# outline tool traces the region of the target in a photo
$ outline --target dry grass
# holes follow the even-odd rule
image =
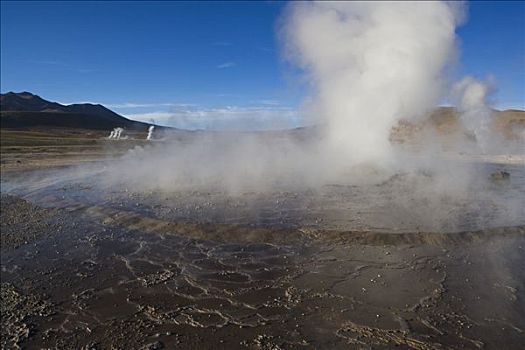
[[[145,134],[139,133],[128,135],[138,139],[120,140],[116,141],[104,139],[108,132],[91,130],[75,129],[0,129],[1,171],[29,170],[42,167],[71,165],[86,162],[90,162],[120,155],[133,147],[145,144]]]

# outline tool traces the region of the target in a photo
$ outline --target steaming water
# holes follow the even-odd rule
[[[419,159],[398,153],[389,140],[391,129],[400,119],[420,119],[446,95],[444,72],[454,55],[456,42],[455,29],[463,20],[462,5],[443,2],[410,2],[393,4],[386,2],[298,2],[290,5],[284,15],[281,31],[285,50],[291,60],[304,70],[312,87],[312,97],[303,111],[317,116],[320,127],[300,134],[285,133],[269,138],[236,134],[197,136],[185,144],[171,141],[145,149],[136,149],[121,159],[105,166],[45,172],[2,182],[2,192],[15,193],[45,206],[81,207],[102,206],[169,221],[182,220],[264,226],[393,232],[413,232],[418,231],[451,232],[525,224],[525,181],[523,165],[503,166],[431,158]],[[485,103],[488,88],[472,78],[465,78],[450,89],[459,109],[464,126],[476,137],[478,151],[489,152],[494,138],[489,129],[490,112]],[[502,170],[510,172],[511,178],[492,182],[491,173]],[[425,140],[420,149],[432,148],[433,140]]]
[[[98,206],[135,213],[143,217],[171,221],[237,224],[262,227],[311,228],[343,231],[406,232],[454,232],[508,226],[525,225],[525,167],[521,165],[501,165],[481,163],[462,163],[454,161],[443,161],[442,166],[451,170],[402,172],[389,176],[379,175],[364,169],[367,178],[367,182],[327,183],[313,188],[304,185],[286,186],[275,185],[273,189],[261,191],[244,191],[233,193],[211,188],[198,188],[167,191],[163,189],[147,190],[132,188],[126,183],[107,183],[108,169],[104,165],[55,170],[45,170],[12,177],[4,176],[2,180],[2,193],[15,194],[38,204],[49,207],[76,208]],[[490,175],[496,171],[506,171],[511,174],[509,179],[493,180]],[[466,168],[472,174],[467,183],[463,178]]]

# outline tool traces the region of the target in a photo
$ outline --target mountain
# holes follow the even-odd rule
[[[455,107],[446,107],[442,106],[436,108],[418,121],[413,121],[401,120],[398,124],[393,127],[391,139],[395,141],[401,141],[422,133],[423,129],[428,128],[438,132],[439,135],[452,135],[458,133],[467,135],[471,135],[472,131],[466,130],[462,124],[460,118],[460,114]],[[489,126],[492,130],[497,132],[509,139],[522,140],[525,134],[525,111],[508,109],[502,111],[493,109]]]
[[[522,139],[525,131],[525,111],[521,110],[509,109],[503,111],[499,110],[493,109],[489,127],[510,139]],[[461,128],[460,124],[458,111],[453,107],[438,107],[431,113],[430,118],[431,121],[438,130],[444,133],[451,133]]]
[[[145,130],[151,125],[141,122],[133,121],[122,116],[99,104],[79,104],[63,105],[58,103],[45,100],[38,96],[28,92],[15,93],[9,92],[5,94],[0,94],[0,119],[2,128],[58,127],[76,128],[102,130],[108,130],[117,127],[122,127],[126,129],[139,130]]]

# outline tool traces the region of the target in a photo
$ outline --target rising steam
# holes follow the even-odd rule
[[[109,137],[108,135],[107,139],[111,139],[118,140],[122,138],[122,134],[124,131],[124,129],[120,127],[116,127],[118,128],[115,128],[111,131]]]
[[[328,183],[346,182],[358,175],[366,177],[369,171],[399,171],[399,155],[395,153],[389,138],[393,126],[401,120],[416,120],[424,117],[450,94],[448,90],[444,72],[455,56],[456,40],[455,29],[464,16],[462,4],[439,2],[297,2],[290,4],[283,15],[280,35],[286,57],[303,70],[312,88],[312,95],[302,109],[306,118],[314,118],[316,127],[298,132],[256,134],[244,133],[213,132],[199,133],[135,150],[125,157],[118,169],[113,169],[116,179],[165,189],[198,188],[214,188],[232,190],[251,188],[274,188],[275,184],[317,186]],[[469,78],[457,84],[452,93],[457,101],[464,123],[482,143],[489,139],[485,121],[489,118],[485,101],[487,90],[483,84]],[[157,169],[153,174],[149,169]]]
[[[474,152],[488,152],[493,138],[490,134],[491,112],[486,103],[488,89],[486,85],[470,77],[451,85],[445,71],[456,58],[456,27],[461,23],[463,8],[460,3],[426,2],[292,2],[283,15],[280,31],[285,57],[302,70],[312,88],[301,110],[313,127],[279,132],[259,132],[158,130],[157,142],[142,143],[123,157],[106,165],[103,171],[102,192],[110,194],[118,187],[138,191],[153,190],[163,196],[179,198],[189,193],[190,202],[196,193],[204,194],[203,206],[220,208],[222,198],[228,203],[230,195],[244,198],[269,197],[273,200],[256,209],[257,215],[282,217],[276,197],[295,202],[293,207],[299,218],[326,214],[327,220],[337,224],[337,214],[361,229],[360,219],[374,227],[447,231],[523,222],[523,177],[511,175],[485,163],[475,164],[474,157],[461,158],[459,153],[474,143]],[[458,151],[450,157],[441,150],[436,134],[422,133],[422,141],[413,148],[391,145],[392,128],[404,121],[428,121],[428,113],[446,98],[456,105],[469,140],[458,142]],[[498,175],[498,170],[503,182],[511,179],[508,187],[488,183],[491,173]],[[115,129],[109,137],[118,139],[123,130]],[[153,137],[153,125],[149,130],[147,140]],[[218,209],[211,218],[222,217]]]
[[[461,121],[467,130],[473,134],[477,145],[482,152],[487,152],[494,143],[496,135],[491,132],[492,112],[486,101],[489,90],[489,86],[471,77],[465,77],[454,85],[452,91],[452,97],[458,110]]]
[[[152,140],[153,136],[154,127],[152,124],[148,129],[147,140]]]
[[[354,162],[382,162],[390,156],[389,132],[399,119],[416,119],[435,107],[443,95],[443,70],[453,55],[455,46],[455,28],[461,18],[459,8],[443,2],[298,2],[291,5],[286,15],[283,33],[287,57],[301,66],[306,72],[314,90],[313,102],[308,106],[311,113],[327,126],[327,140],[333,152],[344,155],[346,160]]]

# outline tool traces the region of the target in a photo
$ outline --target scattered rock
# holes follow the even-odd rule
[[[147,344],[140,348],[140,350],[158,350],[163,349],[165,348],[163,343],[159,341],[158,341],[151,343]]]
[[[490,174],[492,180],[495,181],[499,181],[506,180],[510,179],[510,173],[505,171],[500,170]]]

